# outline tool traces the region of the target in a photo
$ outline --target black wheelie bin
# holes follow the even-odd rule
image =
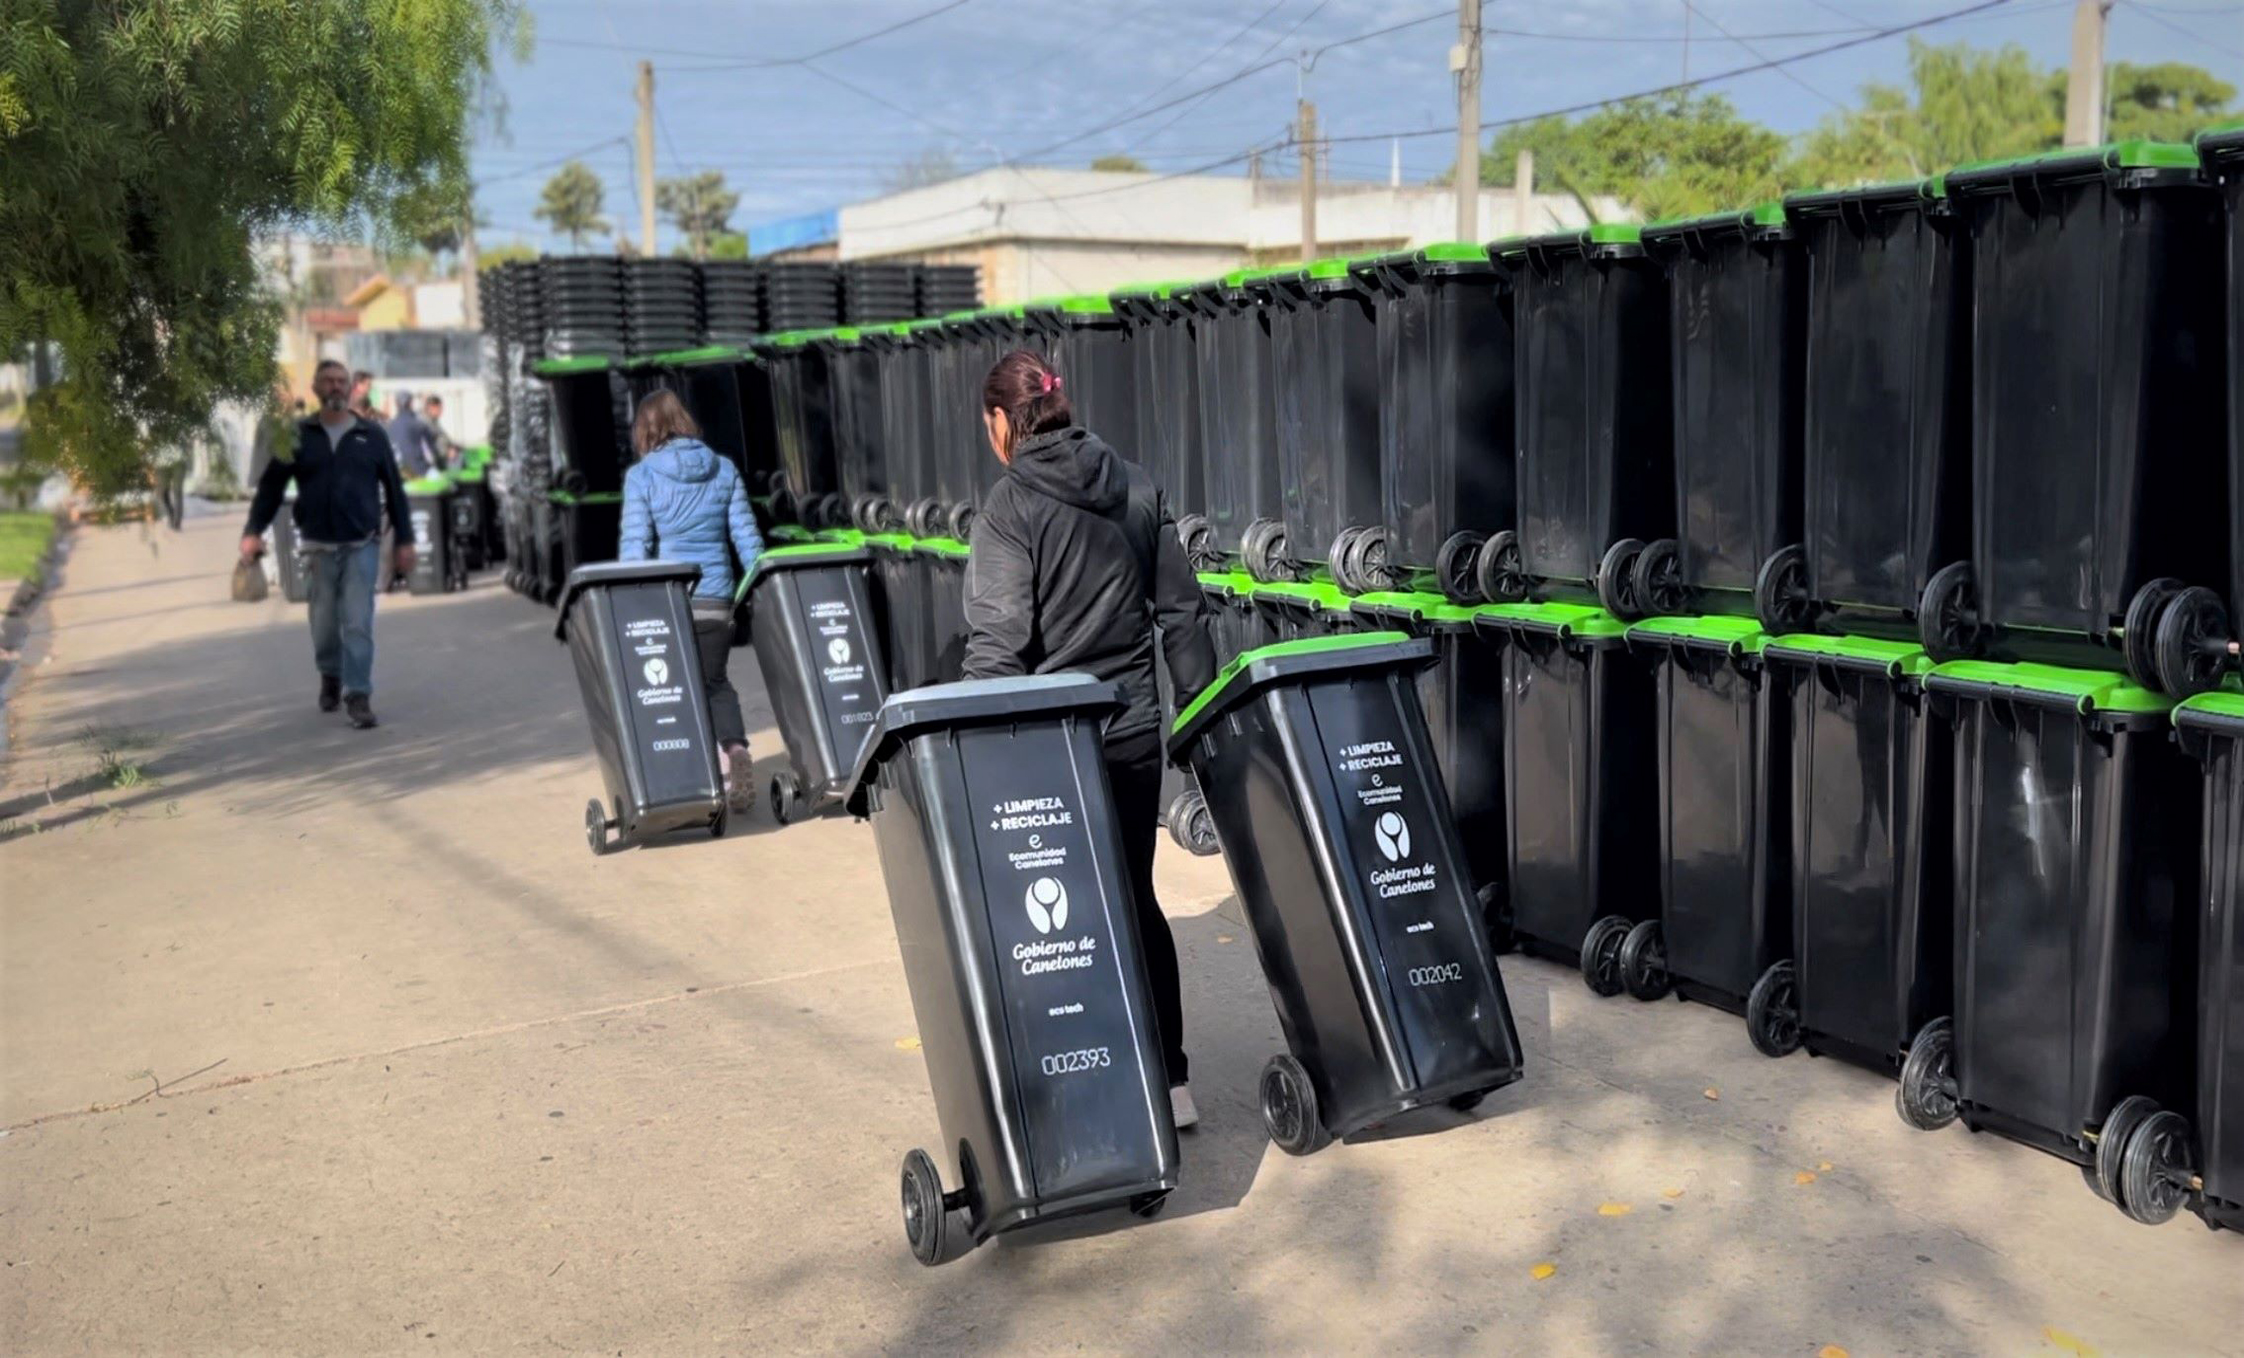
[[[753,648],[790,766],[772,779],[769,791],[772,816],[781,824],[814,815],[841,800],[862,744],[890,690],[871,602],[871,552],[859,544],[809,543],[766,549],[752,564],[735,597],[747,603]]]
[[[1797,983],[1791,948],[1790,699],[1782,690],[1788,673],[1768,667],[1761,652],[1768,639],[1752,618],[1717,616],[1645,619],[1628,630],[1630,648],[1653,659],[1657,670],[1660,918],[1635,925],[1622,939],[1617,958],[1625,987],[1636,999],[1658,999],[1670,993],[1743,1015],[1755,1048],[1779,1056],[1798,1046]]]
[[[1205,441],[1201,430],[1200,363],[1195,349],[1199,320],[1180,295],[1190,284],[1159,283],[1118,290],[1110,296],[1115,311],[1130,324],[1131,386],[1134,398],[1137,447],[1120,450],[1149,469],[1175,516],[1197,514],[1205,495]]]
[[[408,513],[414,536],[415,563],[407,578],[410,594],[432,596],[466,587],[464,542],[453,533],[452,508],[455,490],[452,480],[442,472],[405,482]]]
[[[1270,295],[1266,289],[1250,287],[1256,272],[1239,271],[1182,291],[1181,296],[1195,314],[1200,380],[1198,389],[1206,460],[1205,496],[1197,503],[1180,507],[1179,537],[1197,569],[1210,571],[1229,559],[1241,559],[1255,579],[1271,578],[1274,562],[1263,539],[1282,522],[1283,504],[1278,474]]]
[[[1923,683],[1932,663],[1916,642],[1801,634],[1768,641],[1761,654],[1770,667],[1784,669],[1792,706],[1791,811],[1794,840],[1793,958],[1798,1039],[1811,1053],[1835,1055],[1890,1076],[1897,1074],[1913,1039],[1928,1022],[1953,1012],[1953,741],[1928,710]],[[1769,1033],[1777,1055],[1791,1045],[1779,1022]]]
[[[1925,646],[1939,660],[1973,657],[2125,670],[2141,685],[2157,684],[2153,647],[2161,613],[2185,583],[2220,579],[2227,563],[2228,471],[2218,454],[2225,411],[2216,369],[2220,350],[2220,198],[2189,146],[2133,142],[1958,169],[1945,180],[1973,244],[1972,534],[1969,560],[1944,567],[1927,585],[1918,617]]]
[[[903,529],[901,506],[892,491],[883,412],[884,357],[896,339],[889,327],[842,327],[818,334],[810,343],[826,357],[834,416],[836,491],[842,503],[841,521],[825,527],[852,527],[863,533],[890,533]]]
[[[1134,388],[1133,332],[1127,320],[1104,295],[1079,295],[1046,300],[1023,307],[1024,319],[1038,334],[1039,344],[1061,376],[1077,421],[1132,460],[1142,460],[1137,394]]]
[[[2182,746],[2202,762],[2205,781],[2199,904],[2195,1102],[2159,1111],[2139,1123],[2120,1153],[2120,1207],[2150,1225],[2167,1220],[2185,1203],[2213,1228],[2244,1231],[2244,695],[2226,690],[2192,696],[2177,707],[2174,718]]]
[[[1805,555],[1801,541],[1807,273],[1799,243],[1778,202],[1752,209],[1649,226],[1642,231],[1643,247],[1668,267],[1677,535],[1648,543],[1635,566],[1635,599],[1645,614],[1756,616],[1756,590],[1764,576]]]
[[[1514,576],[1518,573],[1515,480],[1514,344],[1509,280],[1479,244],[1436,244],[1420,250],[1355,261],[1350,268],[1370,291],[1377,317],[1381,523],[1370,544],[1358,549],[1370,574],[1382,576],[1408,592],[1439,594],[1458,606],[1486,602],[1478,576],[1484,544],[1492,542]]]
[[[1968,554],[1970,475],[1970,249],[1941,179],[1791,195],[1784,206],[1805,248],[1808,276],[1802,550],[1766,564],[1756,587],[1756,608],[1765,628],[1778,635],[1812,631],[1918,641],[1918,605],[1934,572]]]
[[[294,519],[296,503],[295,489],[292,482],[280,511],[274,518],[269,530],[278,585],[286,602],[300,604],[309,602],[309,567]]]
[[[1278,462],[1287,553],[1306,570],[1322,566],[1322,574],[1349,594],[1391,590],[1396,582],[1386,576],[1387,531],[1382,521],[1380,431],[1381,387],[1376,315],[1369,286],[1351,272],[1348,260],[1332,258],[1269,275]]]
[[[1667,285],[1663,268],[1645,253],[1636,225],[1599,224],[1582,231],[1497,242],[1489,248],[1511,278],[1514,303],[1518,542],[1517,573],[1503,552],[1483,552],[1480,581],[1490,602],[1595,602],[1625,621],[1642,614],[1634,592],[1635,566],[1646,542],[1674,535],[1675,489]]]
[[[2236,669],[2244,649],[2237,627],[2244,614],[2244,123],[2200,134],[2196,145],[2205,169],[2221,188],[2224,217],[2221,274],[2227,281],[2226,369],[2221,376],[2228,394],[2227,443],[2227,562],[2225,572],[2204,582],[2191,582],[2168,606],[2159,620],[2153,643],[2154,661],[2160,688],[2178,698],[2212,691]]]
[[[923,1265],[943,1262],[951,1212],[963,1211],[972,1242],[1040,1221],[1121,1207],[1150,1217],[1178,1184],[1178,1152],[1163,1058],[1138,938],[1124,851],[1101,753],[1102,727],[1122,703],[1116,686],[1076,674],[970,681],[898,693],[884,703],[849,783],[847,809],[872,823],[941,1133],[936,1155],[915,1149],[904,1158],[901,1195],[906,1238]]]
[[[1503,805],[1505,809],[1504,930],[1519,951],[1581,968],[1586,985],[1602,996],[1620,994],[1619,948],[1634,924],[1658,916],[1656,711],[1653,673],[1627,651],[1626,625],[1596,607],[1574,604],[1504,604],[1473,609],[1475,633],[1502,648]]]
[[[700,672],[688,596],[700,568],[675,561],[592,563],[573,572],[564,585],[555,635],[569,644],[607,796],[587,803],[584,826],[592,853],[599,856],[614,844],[637,844],[669,831],[703,827],[720,836],[726,825],[726,802]]]
[[[1444,1103],[1463,1111],[1521,1075],[1521,1048],[1468,875],[1416,692],[1415,672],[1432,662],[1432,646],[1396,633],[1363,633],[1286,642],[1238,656],[1179,716],[1169,740],[1171,755],[1188,760],[1205,795],[1291,1052],[1271,1058],[1260,1080],[1260,1105],[1272,1141],[1298,1155],[1418,1107]]]
[[[1955,1011],[1921,1028],[1901,1069],[1896,1108],[1908,1124],[1927,1131],[1957,1119],[2072,1161],[2105,1199],[2123,1203],[2124,1153],[2132,1126],[2157,1109],[2187,1107],[2196,1023],[2196,925],[2202,777],[2169,732],[2170,701],[2111,673],[1958,660],[1937,666],[1926,681],[1936,709],[1956,729],[1956,900]]]

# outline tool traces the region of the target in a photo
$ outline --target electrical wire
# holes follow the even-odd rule
[[[674,71],[688,72],[768,69],[805,64],[881,38],[963,7],[974,0],[948,0],[946,2],[883,27],[805,54],[782,58],[741,58],[710,62],[712,54],[706,51],[649,48],[611,41],[549,38],[543,40],[547,45],[633,52],[642,56],[674,56],[700,60],[711,64],[668,68]]]
[[[556,168],[596,153],[612,146],[626,146],[629,139],[623,136],[615,136],[596,142],[563,156],[477,180],[477,186],[481,187],[527,176],[546,169]]]
[[[2217,43],[2192,30],[2165,17],[2147,6],[2130,2],[2127,7],[2138,11],[2142,17],[2177,34],[2187,37],[2204,46],[2233,57],[2244,59],[2244,50]]]

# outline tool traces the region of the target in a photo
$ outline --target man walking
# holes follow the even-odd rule
[[[318,704],[322,713],[344,707],[354,728],[368,729],[378,725],[370,704],[374,652],[372,628],[384,510],[396,533],[396,572],[410,574],[414,560],[413,533],[401,477],[388,439],[380,425],[350,411],[351,375],[342,363],[327,359],[318,366],[312,383],[319,413],[298,424],[293,449],[280,450],[260,477],[241,544],[244,557],[256,557],[292,479],[299,490],[293,516],[309,576],[309,615],[320,682]]]
[[[422,423],[429,437],[439,469],[450,470],[457,464],[460,450],[442,424],[445,407],[443,396],[431,393],[423,403]]]
[[[434,454],[433,439],[424,421],[413,410],[413,398],[410,392],[401,391],[394,394],[394,414],[387,428],[388,437],[402,474],[407,479],[419,479],[438,469]]]

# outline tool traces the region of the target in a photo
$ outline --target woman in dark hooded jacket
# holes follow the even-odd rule
[[[625,476],[618,560],[651,560],[658,550],[665,559],[688,561],[702,568],[690,602],[711,727],[719,745],[720,763],[732,809],[745,811],[753,799],[752,771],[741,706],[727,673],[733,631],[734,555],[746,573],[763,548],[744,484],[735,466],[699,440],[700,429],[675,394],[660,390],[641,402],[633,422],[632,445],[638,459]]]
[[[1195,576],[1182,550],[1171,513],[1150,476],[1075,422],[1062,377],[1039,355],[1016,350],[1000,359],[985,380],[982,403],[989,443],[1008,470],[988,493],[974,522],[966,582],[966,678],[1081,671],[1120,684],[1126,705],[1106,729],[1105,749],[1178,1126],[1196,1123],[1183,1047],[1180,986],[1174,940],[1156,901],[1152,879],[1163,755],[1162,724],[1155,678],[1156,632],[1180,701],[1211,683],[1216,668]]]

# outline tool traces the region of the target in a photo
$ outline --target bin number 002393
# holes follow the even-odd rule
[[[1041,1058],[1041,1068],[1046,1076],[1055,1076],[1083,1072],[1111,1066],[1110,1048],[1101,1046],[1046,1055]]]

